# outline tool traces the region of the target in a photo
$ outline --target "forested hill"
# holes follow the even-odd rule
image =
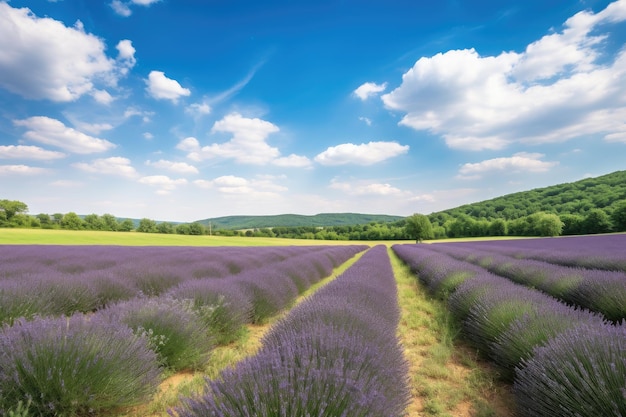
[[[323,213],[310,216],[291,214],[260,216],[229,216],[199,220],[198,222],[205,225],[223,229],[239,230],[278,227],[317,227],[346,226],[363,224],[367,224],[373,222],[393,222],[405,218],[400,216],[350,213]]]
[[[583,217],[593,210],[601,210],[610,216],[620,203],[626,201],[626,171],[619,171],[599,177],[583,179],[579,181],[514,193],[488,200],[430,214],[431,221],[442,224],[446,219],[468,216],[476,220],[481,219],[490,221],[497,219],[511,220],[534,214],[538,212],[546,212],[558,214],[562,218],[569,215]]]

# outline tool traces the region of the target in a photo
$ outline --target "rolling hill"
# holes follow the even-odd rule
[[[323,213],[314,215],[304,215],[290,214],[259,216],[244,216],[246,215],[220,217],[198,220],[198,222],[208,226],[209,224],[213,227],[218,228],[235,230],[280,227],[319,227],[342,226],[365,224],[373,222],[393,222],[405,218],[401,216],[349,213]]]

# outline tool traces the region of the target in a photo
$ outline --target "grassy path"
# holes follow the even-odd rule
[[[412,400],[407,410],[407,417],[427,416],[458,417],[511,417],[513,413],[509,406],[512,402],[512,398],[508,391],[508,387],[496,382],[496,373],[486,365],[479,362],[473,352],[455,341],[457,331],[443,303],[428,296],[408,267],[389,249],[389,254],[397,281],[399,304],[402,312],[398,332],[401,342],[405,348],[405,355],[410,364],[410,376]]]

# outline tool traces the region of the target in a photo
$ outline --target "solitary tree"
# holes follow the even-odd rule
[[[434,237],[433,228],[431,223],[427,216],[417,213],[410,216],[406,219],[405,231],[408,236],[416,240],[416,243],[419,243],[423,240],[433,239]]]

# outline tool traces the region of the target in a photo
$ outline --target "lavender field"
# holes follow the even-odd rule
[[[626,255],[626,235],[608,235],[571,238],[443,243],[428,245],[394,245],[393,249],[411,268],[434,296],[444,299],[453,315],[461,324],[464,337],[499,368],[503,378],[512,382],[519,416],[626,416]]]
[[[147,401],[155,392],[164,372],[196,369],[205,362],[212,346],[227,344],[236,338],[245,324],[260,323],[291,307],[296,297],[368,246],[221,247],[213,248],[167,247],[80,246],[6,246],[0,249],[0,321],[3,327],[0,336],[0,416],[20,415],[26,409],[26,415],[71,416],[100,414]]]

